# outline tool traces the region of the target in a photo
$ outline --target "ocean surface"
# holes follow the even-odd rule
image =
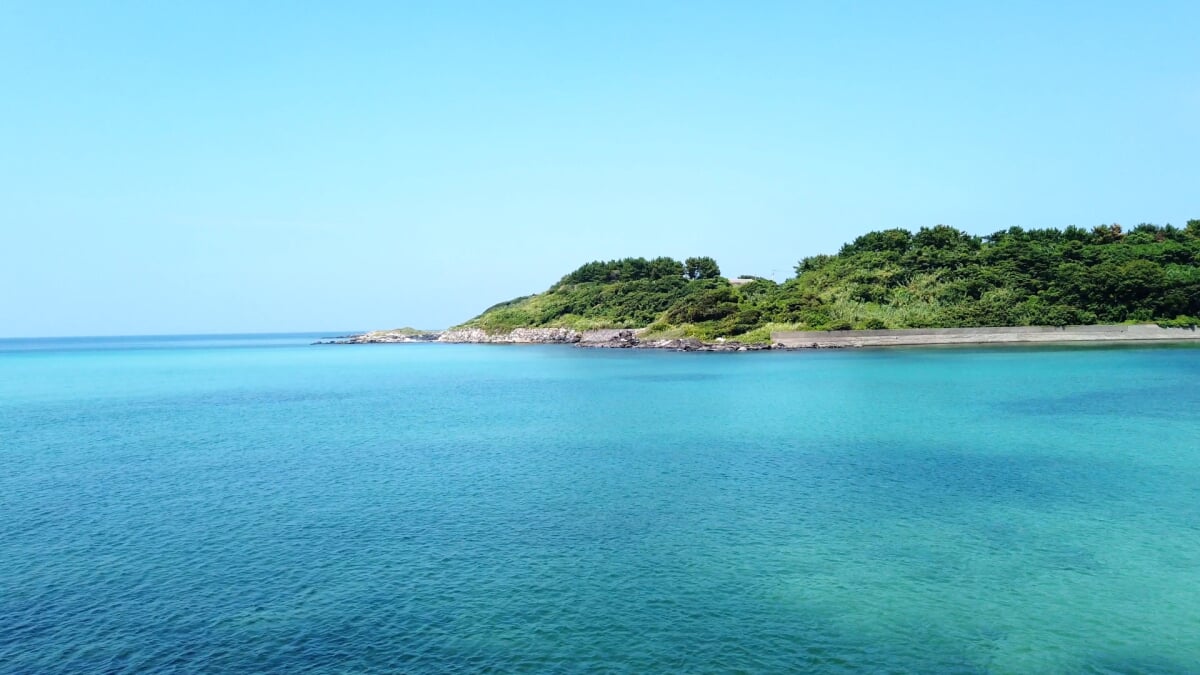
[[[755,672],[1200,673],[1200,350],[1194,347],[944,348],[729,354],[586,350],[555,346],[424,345],[309,346],[316,335],[0,341],[0,673]]]

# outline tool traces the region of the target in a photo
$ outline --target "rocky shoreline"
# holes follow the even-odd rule
[[[319,342],[313,344],[361,344],[430,343],[513,344],[561,344],[584,348],[607,349],[659,349],[690,352],[737,352],[760,351],[786,348],[781,344],[763,344],[721,340],[708,343],[694,338],[644,339],[633,329],[615,329],[580,331],[564,328],[519,328],[509,332],[492,334],[475,328],[425,332],[403,331],[375,331]]]
[[[605,329],[581,331],[565,328],[518,328],[506,333],[489,333],[477,328],[464,328],[441,331],[417,331],[410,329],[371,332],[319,341],[313,344],[448,343],[495,344],[559,344],[598,349],[658,349],[692,352],[732,352],[908,346],[1025,344],[1036,343],[1081,344],[1103,342],[1200,342],[1200,331],[1195,328],[1165,328],[1150,324],[1134,325],[1102,325],[1051,327],[1014,327],[823,331],[782,331],[773,333],[771,344],[747,343],[721,339],[711,342],[690,338],[646,339],[636,329]]]
[[[613,331],[590,331],[583,334],[576,346],[588,348],[617,349],[662,349],[678,351],[713,352],[735,352],[760,351],[784,348],[778,344],[745,343],[720,339],[714,342],[705,342],[694,338],[642,339],[636,331],[626,329]]]

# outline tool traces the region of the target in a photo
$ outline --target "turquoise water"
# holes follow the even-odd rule
[[[948,349],[712,354],[468,345],[306,346],[311,337],[216,338],[0,342],[0,672],[584,672],[1198,672],[1200,656],[1200,348]]]

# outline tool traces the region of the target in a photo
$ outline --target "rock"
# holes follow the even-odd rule
[[[635,331],[627,329],[616,329],[612,330],[592,330],[584,332],[576,346],[591,348],[631,348],[641,346],[641,342]]]
[[[467,328],[444,331],[436,340],[440,342],[457,343],[537,344],[571,344],[579,342],[582,335],[577,331],[565,328],[518,328],[506,333],[489,333],[479,328]]]
[[[643,340],[634,329],[601,329],[581,332],[566,328],[519,328],[503,333],[490,333],[478,328],[463,328],[439,332],[416,333],[410,330],[396,331],[374,331],[338,340],[313,344],[411,343],[416,342],[514,344],[572,344],[584,348],[651,349],[665,349],[678,351],[729,352],[743,352],[787,348],[780,344],[747,344],[720,338],[711,343],[692,338],[674,338],[654,340]]]
[[[348,336],[344,339],[333,340],[319,344],[361,344],[429,342],[436,341],[441,334],[437,332],[415,333],[411,331],[385,331],[371,331],[363,334]]]

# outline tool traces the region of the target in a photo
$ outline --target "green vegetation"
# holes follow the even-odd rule
[[[742,274],[736,286],[725,280],[713,258],[638,258],[588,263],[568,274],[546,292],[501,303],[463,325],[498,332],[518,327],[643,328],[655,335],[766,341],[772,329],[826,330],[941,327],[1062,325],[1153,321],[1165,326],[1198,326],[1200,314],[1200,220],[1190,220],[1185,228],[1142,224],[1125,233],[1119,225],[1026,230],[1016,227],[979,238],[942,224],[913,233],[902,229],[879,230],[859,237],[835,254],[803,258],[796,267],[796,276],[782,283]]]

